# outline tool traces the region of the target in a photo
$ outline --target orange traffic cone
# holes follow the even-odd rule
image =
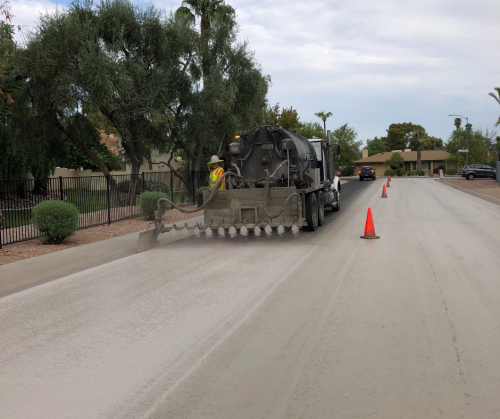
[[[368,208],[366,223],[365,228],[364,236],[360,236],[360,238],[369,239],[379,239],[380,237],[375,235],[375,230],[373,221],[372,217],[371,208]]]
[[[387,186],[383,185],[382,198],[388,198],[386,191],[386,187]]]
[[[391,175],[388,175],[388,180],[390,183],[391,179]]]
[[[390,180],[388,177],[387,183],[387,187],[390,187]]]

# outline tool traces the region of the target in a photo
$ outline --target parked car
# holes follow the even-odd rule
[[[461,176],[466,178],[468,180],[472,180],[477,177],[478,178],[491,178],[496,179],[496,169],[490,166],[482,164],[471,164],[464,166],[461,172]]]
[[[373,180],[377,179],[376,178],[375,168],[374,168],[370,166],[362,166],[358,173],[359,173],[359,178],[361,182],[364,178],[370,178]]]

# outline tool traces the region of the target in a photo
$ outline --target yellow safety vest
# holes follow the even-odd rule
[[[224,171],[220,166],[215,169],[211,171],[209,179],[209,188],[212,189],[223,174],[225,172]],[[218,189],[218,190],[222,190],[225,189],[225,178],[221,183]]]

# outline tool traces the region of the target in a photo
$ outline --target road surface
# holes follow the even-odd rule
[[[389,199],[380,199],[383,179],[372,182],[354,180],[345,186],[342,212],[327,214],[327,225],[315,233],[301,233],[298,238],[210,240],[191,238],[75,274],[0,299],[0,418],[187,418],[253,419],[258,418],[492,418],[500,418],[500,207],[428,179],[394,179],[388,191]],[[378,240],[361,240],[368,206],[372,208]]]

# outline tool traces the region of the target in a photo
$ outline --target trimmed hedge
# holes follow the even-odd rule
[[[422,170],[418,171],[418,170],[415,172],[417,176],[424,176],[425,174],[426,173]]]
[[[209,187],[201,187],[196,190],[196,198],[197,206],[199,207],[203,205],[203,192],[210,189]]]
[[[80,213],[75,205],[60,201],[51,200],[44,201],[35,206],[32,211],[32,222],[42,235],[42,242],[45,244],[60,244],[67,238],[74,234],[78,226]]]
[[[149,191],[168,193],[168,186],[163,181],[156,179],[149,179],[145,180],[145,189]]]
[[[148,191],[141,194],[139,199],[140,203],[140,207],[141,215],[149,219],[154,220],[155,218],[155,212],[157,209],[158,200],[161,198],[168,198],[167,194],[159,192],[152,192]],[[168,205],[164,200],[161,204],[161,215],[163,215],[166,210]]]
[[[394,176],[396,173],[396,171],[392,169],[386,169],[384,173],[384,176]]]
[[[457,170],[455,169],[449,169],[447,174],[450,175],[455,175],[457,174]]]
[[[411,170],[408,170],[406,174],[408,176],[415,176],[415,172]]]

